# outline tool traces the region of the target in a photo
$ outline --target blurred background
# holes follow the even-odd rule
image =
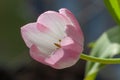
[[[45,11],[49,10],[53,10],[58,11],[58,9],[63,8],[67,8],[72,11],[78,20],[85,36],[85,48],[84,52],[88,52],[87,44],[90,42],[94,42],[102,33],[111,27],[115,26],[116,25],[112,18],[108,12],[104,5],[103,0],[0,0],[0,80],[83,80],[85,68],[85,64],[86,62],[81,60],[75,65],[69,68],[61,70],[56,70],[48,66],[42,64],[33,60],[29,55],[29,50],[24,43],[21,37],[20,31],[20,27],[26,24],[31,22],[35,22],[38,16]],[[120,75],[119,77],[120,71],[120,65],[108,65],[100,71],[98,75],[96,80],[120,80]]]

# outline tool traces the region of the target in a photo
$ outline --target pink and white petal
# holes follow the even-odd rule
[[[37,23],[37,29],[41,32],[46,32],[50,30],[45,26],[39,23]]]
[[[30,23],[26,25],[25,24],[22,28],[21,26],[21,31],[22,37],[28,47],[30,48],[33,43],[32,43],[30,39],[29,40],[26,34],[28,31],[29,30],[30,30],[30,31],[35,29],[33,28],[35,28],[37,24],[35,23]],[[29,27],[30,27],[31,28],[29,28]],[[28,29],[28,30],[27,30],[27,29]]]
[[[61,51],[58,51],[54,54],[62,54],[63,56],[53,65],[51,65],[52,67],[57,69],[61,69],[73,66],[79,59],[80,53],[72,50],[66,49],[61,49]]]
[[[66,23],[65,18],[60,14],[58,12],[52,11],[48,11],[40,15],[38,19],[37,18],[37,23],[39,23],[43,25],[44,25],[49,29],[55,34],[56,34],[58,38],[62,38],[63,36],[64,34],[65,36],[64,30],[65,32],[66,25],[65,27]]]
[[[72,23],[67,25],[73,25],[73,27],[75,27],[79,30],[81,31],[80,26],[77,20],[73,14],[72,13],[72,12],[65,8],[61,8],[59,11],[59,13],[66,17],[68,19],[69,23]]]
[[[45,62],[51,65],[55,65],[64,55],[64,52],[61,48],[53,52],[53,54],[51,54],[47,59],[46,57]]]
[[[63,46],[67,46],[75,43],[74,42],[72,39],[73,38],[68,37],[64,37],[66,38],[62,39],[60,45]]]
[[[45,57],[41,51],[36,47],[38,46],[32,45],[30,49],[30,56],[35,60],[42,63],[47,65],[45,61],[44,61],[46,57]]]
[[[77,52],[81,53],[83,50],[83,46],[78,43],[79,42],[73,41],[75,40],[70,37],[68,36],[66,37],[62,40],[60,44],[63,49],[67,49]]]
[[[79,30],[77,30],[71,25],[67,25],[66,32],[67,36],[72,38],[75,42],[79,43],[79,45],[83,46],[84,42],[84,40],[83,33],[78,31]]]
[[[81,46],[73,41],[70,37],[66,37],[65,39],[61,41],[61,48],[55,51],[50,57],[45,60],[49,65],[50,63],[50,66],[57,69],[61,69],[73,66],[79,59],[80,55],[80,54],[83,50],[82,46]]]
[[[46,65],[48,65],[52,67],[57,69],[61,69],[72,66],[73,65],[77,62],[79,58],[76,59],[76,57],[70,54],[72,53],[72,54],[76,52],[72,51],[60,49],[55,52],[54,55],[49,56],[51,57],[46,56],[46,57],[42,55],[40,54],[42,54],[39,50],[35,45],[32,45],[30,49],[30,53],[31,57],[37,61],[42,63]]]
[[[41,51],[47,55],[51,54],[51,53],[56,47],[55,45],[54,47],[54,42],[57,42],[57,39],[53,38],[54,36],[52,32],[51,34],[50,30],[49,32],[47,28],[47,31],[45,30],[46,28],[39,28],[44,26],[40,24],[39,25],[36,23],[31,23],[29,24],[28,24],[22,27],[21,30],[22,35],[25,42],[29,48],[34,44],[35,45],[39,46],[40,51]],[[44,30],[41,30],[42,29]],[[51,35],[53,36],[50,36]]]

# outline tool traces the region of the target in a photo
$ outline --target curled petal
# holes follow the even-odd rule
[[[82,46],[83,46],[84,40],[83,34],[77,30],[71,25],[67,25],[66,32],[67,36],[71,37],[73,40]]]
[[[45,56],[40,54],[44,54],[36,47],[38,46],[32,45],[30,48],[30,56],[37,61],[42,63],[45,64],[47,63],[44,62]]]
[[[30,49],[30,54],[33,59],[37,60],[37,61],[50,66],[57,69],[61,69],[72,66],[73,65],[79,60],[79,52],[73,51],[74,50],[64,49],[60,48],[60,49],[55,51],[53,55],[52,53],[52,55],[48,57],[47,55],[47,57],[40,55],[41,53],[38,48],[34,45],[32,45]]]
[[[37,29],[41,32],[47,32],[48,30],[49,29],[45,26],[39,23],[37,23]]]
[[[72,23],[68,25],[72,25],[78,29],[80,29],[80,27],[78,22],[74,16],[68,9],[64,8],[63,8],[59,10],[59,13],[66,17],[69,21],[69,23]]]
[[[52,65],[52,67],[57,69],[61,69],[65,68],[70,67],[76,64],[76,63],[79,59],[80,53],[75,51],[66,49],[62,49],[62,52],[64,53],[61,53],[65,55],[54,65]],[[75,54],[77,55],[74,55]]]
[[[22,27],[21,26],[21,31],[22,37],[24,40],[26,44],[29,48],[31,47],[33,43],[32,43],[30,38],[29,40],[29,37],[25,34],[29,31],[34,31],[37,24],[35,23],[30,23],[26,25]]]
[[[65,8],[63,8],[59,10],[59,13],[66,17],[66,18],[69,22],[70,23],[66,25],[67,27],[67,32],[69,33],[73,33],[71,34],[77,37],[80,37],[75,39],[79,39],[79,41],[81,44],[84,40],[83,34],[79,24],[77,20],[72,13],[73,12],[71,12],[67,9]],[[73,27],[75,28],[72,28]],[[73,39],[74,39],[74,38],[73,37]],[[81,41],[82,41],[82,42],[81,43]]]
[[[47,59],[46,57],[45,62],[49,64],[50,65],[55,67],[54,65],[64,56],[64,52],[61,48],[53,52],[53,54],[51,54]],[[56,68],[57,68],[58,67],[56,67]]]
[[[67,46],[73,44],[75,42],[69,37],[65,37],[61,42],[61,46]]]
[[[53,11],[48,11],[44,13],[39,16],[37,20],[37,23],[39,23],[46,26],[47,28],[51,30],[52,33],[53,31],[54,35],[55,33],[57,38],[62,38],[64,34],[65,35],[64,30],[65,32],[65,29],[66,25],[65,27],[66,23],[66,21],[65,23],[66,19],[64,17],[57,12]]]
[[[71,50],[79,53],[80,54],[83,50],[83,46],[82,46],[75,41],[70,37],[66,37],[61,41],[61,45],[63,49],[67,50]],[[76,55],[78,54],[73,54]]]
[[[51,54],[52,52],[56,47],[54,46],[53,45],[54,42],[57,42],[57,39],[52,37],[55,35],[51,32],[41,24],[38,25],[37,23],[30,23],[26,25],[21,28],[21,30],[22,36],[26,44],[29,48],[33,45],[39,46],[38,47],[42,53],[46,54],[47,55]]]

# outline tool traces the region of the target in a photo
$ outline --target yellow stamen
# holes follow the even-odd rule
[[[61,46],[59,44],[55,43],[53,44],[59,48],[61,48]]]

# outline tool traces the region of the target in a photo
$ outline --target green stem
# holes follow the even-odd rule
[[[80,57],[80,59],[86,60],[87,61],[96,62],[104,64],[120,64],[120,58],[108,59],[96,57],[90,56],[82,53]]]

